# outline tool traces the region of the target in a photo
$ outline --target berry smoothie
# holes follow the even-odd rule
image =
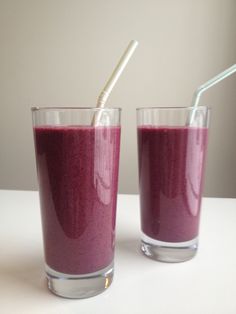
[[[153,239],[166,242],[183,242],[192,240],[198,236],[199,220],[203,182],[204,166],[206,153],[208,134],[208,128],[188,127],[164,127],[144,126],[138,128],[139,169],[140,198],[141,206],[141,224],[142,232]]]
[[[34,127],[35,145],[38,177],[40,196],[44,243],[45,258],[48,266],[58,272],[75,275],[93,273],[106,267],[112,263],[114,255],[116,208],[120,139],[120,127],[63,126]]]

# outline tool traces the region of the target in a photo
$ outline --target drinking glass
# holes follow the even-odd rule
[[[78,107],[72,108],[55,107],[53,108],[32,108],[34,138],[41,211],[46,273],[49,289],[57,295],[69,298],[86,298],[100,293],[110,286],[113,278],[114,267],[115,227],[120,143],[120,108],[107,108],[103,109]],[[94,116],[99,116],[99,124],[94,125]]]
[[[206,106],[194,107],[164,107],[138,108],[137,112],[139,179],[140,202],[141,216],[141,249],[144,254],[153,259],[166,262],[181,262],[192,258],[197,253],[201,202],[203,186],[204,170],[208,138],[209,110]]]

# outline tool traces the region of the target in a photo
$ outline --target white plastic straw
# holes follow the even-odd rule
[[[191,113],[190,120],[189,118],[189,122],[190,126],[192,124],[194,120],[194,116],[202,94],[204,92],[213,86],[226,78],[236,72],[236,64],[234,64],[234,65],[217,75],[202,85],[197,88],[193,96],[191,106],[194,107]]]
[[[138,43],[136,40],[132,40],[129,44],[119,61],[111,76],[105,85],[98,98],[97,103],[97,108],[104,108],[106,102],[109,96],[117,81],[121,75],[134,52],[138,45]],[[94,116],[92,124],[94,125],[98,125],[99,123],[100,118],[102,110],[99,110]]]

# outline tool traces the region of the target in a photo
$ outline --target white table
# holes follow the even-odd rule
[[[171,264],[156,262],[145,257],[139,252],[139,204],[137,195],[119,195],[118,202],[116,254],[115,259],[115,275],[113,283],[107,291],[95,297],[81,300],[68,300],[53,295],[47,289],[44,276],[42,243],[38,192],[20,191],[1,191],[0,192],[0,212],[1,216],[0,235],[0,313],[5,314],[39,314],[108,313],[126,313],[133,314],[140,313],[144,314],[148,313],[215,314],[236,314],[236,199],[204,198],[202,210],[199,252],[195,258],[187,262],[175,264]]]

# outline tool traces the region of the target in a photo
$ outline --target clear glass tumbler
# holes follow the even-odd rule
[[[139,177],[140,202],[141,216],[141,249],[144,254],[153,259],[165,262],[181,262],[192,258],[197,253],[201,201],[202,197],[204,170],[208,138],[209,110],[205,105],[197,108],[189,107],[165,107],[137,108]]]
[[[113,266],[115,239],[115,229],[120,139],[120,109],[72,108],[61,108],[32,108],[35,149],[39,189],[47,280],[49,289],[54,293],[60,296],[70,298],[86,298],[100,293],[110,286],[113,278]]]

